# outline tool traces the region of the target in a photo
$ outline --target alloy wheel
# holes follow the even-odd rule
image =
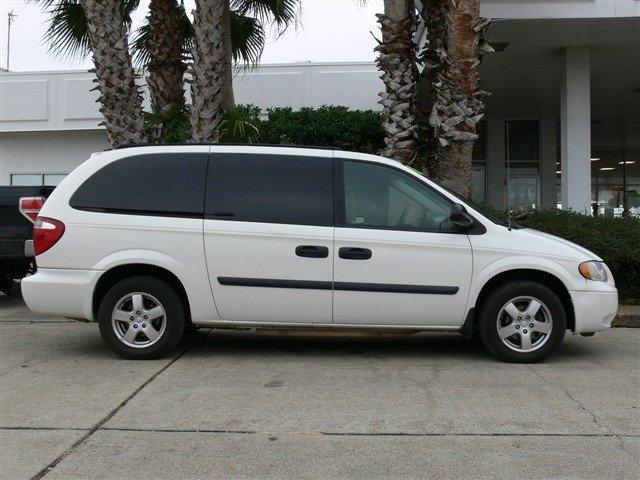
[[[166,312],[160,301],[150,294],[140,292],[134,292],[124,296],[116,303],[111,316],[111,324],[114,332],[119,340],[127,346],[135,348],[147,348],[157,343],[164,333],[166,328]]]
[[[519,296],[510,300],[503,306],[498,314],[496,325],[498,336],[503,343],[510,349],[520,353],[529,353],[540,349],[551,337],[553,326],[553,320],[549,308],[539,299],[529,296]]]

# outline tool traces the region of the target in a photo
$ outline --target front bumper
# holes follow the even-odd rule
[[[616,287],[610,287],[610,290],[604,291],[570,291],[575,314],[575,333],[590,333],[605,330],[611,327],[611,324],[615,317],[618,309],[618,293]]]
[[[36,274],[24,278],[21,282],[22,293],[28,308],[34,312],[55,315],[76,319],[93,320],[92,303],[94,288],[102,272],[93,270],[49,269],[38,269]]]

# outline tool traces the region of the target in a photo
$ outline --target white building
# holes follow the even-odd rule
[[[495,20],[487,35],[498,51],[486,55],[481,68],[482,88],[492,93],[487,102],[487,113],[474,156],[474,187],[476,199],[501,208],[550,207],[557,205],[589,213],[596,202],[600,213],[619,215],[626,196],[627,206],[640,214],[640,2],[636,0],[583,0],[551,1],[487,0],[482,2],[482,14]],[[0,72],[0,184],[55,183],[93,152],[108,147],[92,89],[91,74],[81,71],[65,72]],[[353,109],[379,109],[377,93],[383,88],[374,63],[326,63],[312,64],[265,65],[246,73],[239,73],[233,82],[238,103],[252,103],[261,107],[345,105]]]

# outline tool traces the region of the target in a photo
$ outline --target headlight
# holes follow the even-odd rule
[[[597,261],[588,261],[580,264],[579,269],[580,274],[585,278],[589,280],[601,282],[607,282],[608,279],[607,270],[603,262]]]

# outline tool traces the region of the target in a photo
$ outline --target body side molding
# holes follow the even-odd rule
[[[459,287],[453,286],[414,285],[396,284],[341,282],[300,280],[257,278],[231,277],[217,277],[218,282],[222,285],[229,286],[261,287],[274,288],[318,289],[323,290],[350,291],[392,293],[454,295],[459,291]]]

